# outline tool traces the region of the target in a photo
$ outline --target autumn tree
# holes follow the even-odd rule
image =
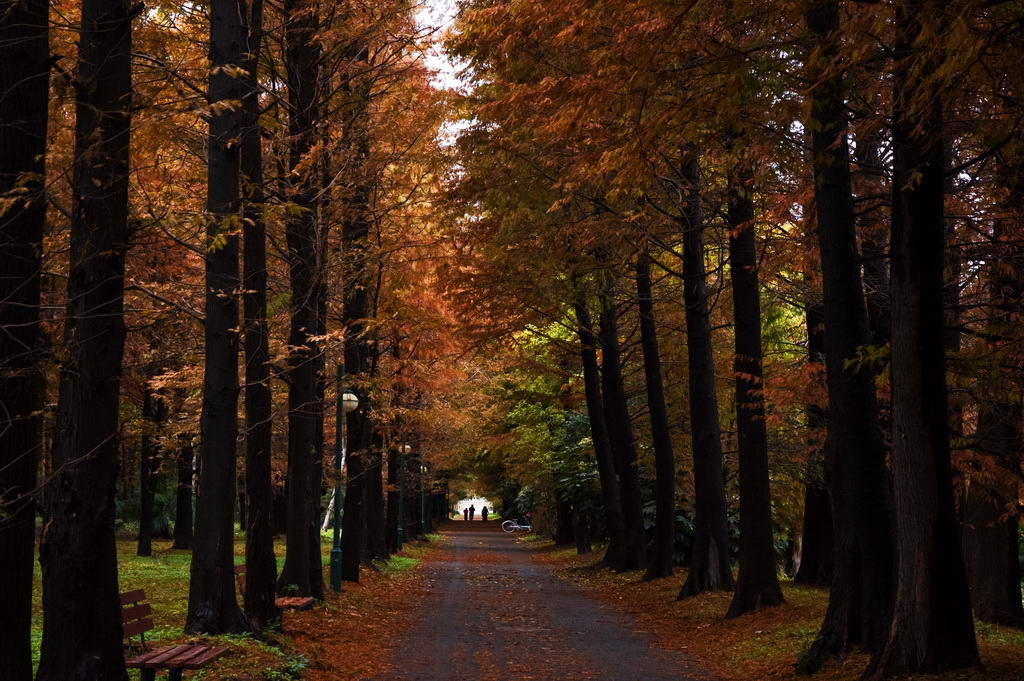
[[[733,588],[733,578],[730,566],[719,415],[705,273],[704,220],[701,208],[701,183],[698,157],[692,148],[681,154],[678,176],[683,198],[679,220],[682,238],[683,295],[686,311],[686,332],[690,405],[690,427],[694,460],[695,526],[694,544],[688,573],[679,595],[681,599],[706,591],[726,590]]]
[[[852,199],[843,76],[833,63],[839,44],[839,3],[831,1],[808,5],[805,19],[818,45],[808,66],[812,85],[809,100],[813,160],[815,209],[823,288],[825,362],[829,404],[825,461],[825,470],[833,511],[835,561],[828,608],[818,636],[797,666],[800,671],[814,671],[829,657],[859,646],[872,651],[880,649],[886,633],[891,605],[893,564],[884,450],[878,416],[873,378],[869,370],[856,360],[858,349],[869,342],[869,330],[857,250]]]
[[[246,447],[245,458],[246,548],[246,574],[244,594],[244,611],[252,626],[259,630],[278,618],[280,614],[275,602],[277,569],[273,541],[273,484],[272,480],[273,414],[267,307],[267,279],[266,228],[263,203],[267,200],[264,185],[260,89],[259,85],[260,49],[262,44],[264,3],[260,0],[252,0],[243,22],[245,50],[242,60],[242,103],[244,114],[239,162],[243,192],[243,313],[244,323]]]
[[[943,343],[937,342],[944,330],[943,287],[945,256],[944,204],[945,176],[942,99],[938,96],[940,60],[921,38],[939,32],[948,20],[946,3],[909,0],[896,3],[893,120],[893,168],[890,258],[892,263],[891,296],[893,304],[892,329],[893,436],[892,467],[896,517],[897,577],[892,621],[885,646],[873,660],[868,678],[884,678],[901,673],[930,672],[980,664],[953,497],[949,433],[949,405]]]
[[[240,285],[238,231],[240,224],[240,136],[242,128],[242,80],[240,76],[245,40],[242,23],[248,9],[242,0],[225,0],[211,4],[210,24],[208,100],[210,123],[209,135],[206,232],[205,353],[198,495],[189,588],[189,605],[185,630],[190,633],[238,633],[249,628],[236,600],[234,572],[234,510],[236,502],[236,454],[238,423],[238,376],[239,336],[238,291]]]
[[[5,578],[0,581],[0,609],[8,620],[9,633],[0,642],[0,665],[13,681],[27,681],[32,675],[31,634],[31,599],[35,534],[37,470],[42,448],[41,412],[45,393],[40,312],[43,236],[47,209],[44,192],[49,83],[48,2],[5,2],[0,8],[0,154],[0,354],[0,392],[3,404],[0,428],[0,550]]]
[[[87,0],[82,4],[77,76],[70,264],[57,413],[51,465],[54,472],[47,485],[45,519],[39,555],[43,574],[43,639],[37,678],[41,681],[94,678],[127,679],[122,650],[122,631],[114,531],[114,501],[118,464],[118,417],[124,343],[124,294],[125,256],[130,244],[128,195],[132,89],[132,19],[138,8],[122,0]]]
[[[672,575],[675,536],[675,461],[663,382],[651,277],[651,256],[645,247],[637,256],[636,269],[636,284],[647,397],[656,467],[656,510],[653,549],[646,576],[650,578],[666,577]]]
[[[730,175],[728,205],[730,269],[733,293],[735,354],[734,362],[739,460],[740,522],[739,569],[734,597],[726,616],[731,618],[763,606],[776,605],[785,601],[778,580],[772,524],[772,509],[769,479],[768,437],[765,419],[762,332],[755,215],[751,170],[742,159]]]

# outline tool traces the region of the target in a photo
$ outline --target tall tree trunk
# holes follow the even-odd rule
[[[309,523],[306,530],[309,535],[309,573],[310,595],[321,601],[325,594],[325,585],[323,577],[324,561],[320,528],[320,519],[322,511],[323,481],[323,454],[322,439],[318,438],[320,442],[314,450],[313,464],[311,468],[310,490],[311,494],[308,503],[310,507],[309,514]],[[323,421],[319,416],[316,420],[318,429],[322,429]]]
[[[806,471],[803,524],[801,538],[800,565],[794,577],[794,583],[827,586],[831,584],[834,562],[833,514],[827,488],[824,483],[823,458],[821,450],[817,445],[818,436],[812,432],[826,427],[827,413],[817,404],[808,404],[806,408],[807,421],[814,449],[809,456]],[[806,321],[808,337],[808,363],[823,365],[825,360],[824,333],[824,308],[819,302],[807,302]]]
[[[886,129],[858,131],[851,172],[851,190],[862,202],[855,218],[855,230],[860,239],[860,246],[863,274],[862,283],[865,299],[870,341],[874,346],[882,346],[889,342],[890,330],[891,306],[889,296],[888,256],[886,246],[889,226],[879,205],[881,196],[889,190],[885,180],[887,161],[885,157]]]
[[[646,565],[646,539],[643,522],[641,493],[634,435],[622,377],[621,352],[618,334],[618,312],[606,291],[601,297],[602,310],[599,319],[599,339],[602,349],[602,363],[601,368],[604,415],[610,439],[615,467],[619,482],[619,492],[624,525],[624,543],[620,570],[644,569]]]
[[[237,234],[240,218],[240,137],[243,121],[241,109],[223,104],[243,100],[242,80],[232,73],[232,68],[243,67],[245,39],[242,22],[246,9],[244,0],[214,0],[210,7],[210,30],[208,99],[211,107],[208,153],[206,288],[205,309],[205,356],[198,493],[190,579],[186,633],[238,633],[249,628],[236,600],[234,565],[234,514],[236,502],[236,453],[238,429],[239,290],[239,247]]]
[[[833,513],[835,562],[828,609],[816,639],[797,664],[799,673],[817,671],[826,660],[858,646],[870,651],[878,650],[884,640],[891,606],[893,565],[887,473],[872,372],[854,362],[858,349],[870,340],[854,225],[843,78],[835,67],[839,22],[838,2],[826,0],[811,7],[806,14],[807,25],[817,40],[817,59],[807,65],[814,85],[810,95],[813,167],[825,317],[826,375],[829,403],[825,466]]]
[[[675,461],[672,443],[662,375],[652,288],[650,255],[645,251],[638,255],[636,266],[636,281],[642,349],[644,361],[645,381],[655,460],[655,521],[652,557],[647,569],[646,578],[651,579],[671,576],[673,572],[673,550],[675,535]]]
[[[381,431],[375,428],[373,440],[372,456],[367,475],[367,535],[366,548],[369,560],[388,558],[388,552],[386,531],[383,459],[384,440]]]
[[[345,292],[343,316],[343,325],[346,330],[344,351],[346,367],[357,382],[367,377],[370,368],[371,352],[367,339],[370,304],[370,284],[368,280],[369,188],[360,177],[350,207],[350,214],[343,224],[342,240],[345,257]],[[358,582],[367,528],[366,495],[369,447],[373,429],[369,417],[370,402],[369,395],[359,394],[360,406],[347,415],[347,435],[348,443],[347,466],[348,472],[342,531],[342,578],[347,581]],[[364,131],[360,131],[362,138],[352,147],[359,158],[353,166],[360,169],[369,150]]]
[[[129,245],[128,198],[130,143],[132,8],[125,0],[84,0],[82,4],[77,83],[70,264],[65,332],[66,359],[61,371],[52,463],[53,473],[46,490],[46,515],[40,552],[43,580],[43,638],[37,681],[126,680],[114,529],[114,502],[118,469],[118,420],[120,384],[125,334],[123,303],[125,255]]]
[[[942,133],[942,96],[933,79],[940,61],[931,54],[914,54],[918,49],[935,50],[921,39],[944,22],[945,2],[928,0],[902,0],[896,3],[896,58],[894,76],[893,136],[894,169],[892,202],[891,269],[891,301],[900,314],[893,316],[891,361],[893,433],[892,464],[896,517],[897,585],[891,626],[886,644],[872,662],[868,677],[881,679],[904,673],[929,673],[979,664],[970,599],[954,508],[949,436],[949,409],[943,344],[935,341],[943,336],[944,202],[944,155]]]
[[[1017,479],[1012,472],[1000,469],[1006,462],[1018,460],[1019,452],[1008,451],[1015,444],[1020,442],[1021,434],[998,405],[984,408],[979,418],[979,430],[985,434],[986,456],[1004,457],[982,476],[972,479],[961,502],[963,529],[963,545],[974,615],[980,620],[1002,625],[1021,626],[1024,622],[1021,594],[1021,573],[1019,548],[1020,515],[1018,510]]]
[[[243,307],[244,323],[246,446],[245,456],[246,542],[245,553],[246,575],[243,599],[245,613],[252,627],[258,631],[280,618],[280,612],[275,603],[276,563],[274,552],[272,456],[273,423],[267,312],[267,270],[265,222],[263,218],[264,188],[258,74],[261,41],[263,0],[252,0],[243,28],[246,38],[243,84],[244,123],[241,140],[240,163],[243,185],[243,249]]]
[[[572,512],[573,534],[577,551],[577,555],[581,555],[590,553],[592,549],[589,517],[587,512],[578,505],[573,505]]]
[[[140,501],[139,524],[137,539],[137,556],[152,556],[152,542],[156,475],[159,465],[154,437],[161,421],[163,408],[160,400],[152,396],[147,385],[147,393],[144,399],[142,414],[145,429],[141,437],[140,458]]]
[[[993,362],[992,374],[980,378],[987,387],[986,399],[978,406],[977,434],[979,462],[967,481],[960,507],[962,516],[964,553],[974,613],[981,621],[1020,626],[1024,623],[1021,595],[1021,568],[1019,556],[1020,480],[1014,470],[1024,453],[1024,433],[1021,428],[1022,406],[1016,395],[1017,385],[1005,368],[1006,360]],[[999,157],[1000,179],[1007,192],[1005,217],[995,222],[992,238],[993,251],[989,258],[990,321],[987,325],[990,352],[999,352],[998,358],[1015,346],[1024,313],[1024,249],[1013,237],[1024,223],[1024,169],[1017,151],[1008,150]]]
[[[314,555],[319,555],[319,541],[314,542],[314,532],[318,530],[319,514],[313,515],[313,499],[319,497],[319,490],[312,488],[316,466],[317,392],[318,343],[314,340],[319,328],[318,280],[321,276],[318,231],[316,165],[307,157],[315,151],[319,113],[318,76],[320,49],[316,39],[317,21],[314,9],[307,0],[288,0],[284,7],[288,18],[285,55],[288,81],[290,150],[289,165],[297,175],[292,199],[303,211],[287,220],[286,231],[291,289],[291,307],[288,414],[288,521],[285,562],[279,580],[278,588],[306,596],[316,595],[313,582]]]
[[[388,552],[397,553],[400,549],[398,538],[398,530],[402,522],[399,516],[400,503],[399,452],[402,445],[400,442],[393,442],[391,447],[387,453],[387,461],[386,528]]]
[[[585,396],[592,441],[594,447],[604,504],[605,522],[609,537],[609,541],[604,560],[607,565],[617,570],[621,569],[625,527],[623,519],[617,477],[615,472],[610,440],[605,422],[600,372],[597,356],[597,340],[594,334],[591,316],[585,300],[581,295],[574,304],[584,380]]]
[[[556,488],[555,492],[556,496],[556,517],[555,530],[553,539],[556,545],[569,545],[575,542],[574,526],[573,521],[572,505],[566,497],[565,493]]]
[[[4,412],[0,417],[0,574],[0,612],[5,613],[6,633],[0,640],[0,666],[12,681],[29,681],[33,672],[30,639],[33,566],[35,535],[37,470],[42,448],[42,411],[45,395],[40,318],[42,243],[46,214],[44,187],[48,109],[49,57],[47,0],[4,0],[0,5],[0,150],[0,200],[13,202],[0,214],[0,389]]]
[[[194,471],[193,462],[194,452],[192,442],[193,438],[192,434],[184,434],[179,437],[175,518],[172,549],[191,549],[193,536],[193,479]]]
[[[371,271],[369,260],[369,237],[372,218],[370,211],[371,178],[364,176],[365,166],[370,150],[370,141],[365,116],[370,93],[354,86],[352,73],[345,73],[342,88],[355,99],[348,115],[349,136],[345,146],[347,167],[352,169],[349,187],[350,197],[342,227],[342,239],[344,289],[342,323],[345,330],[344,353],[346,366],[359,388],[366,386],[374,359],[368,336],[371,311]],[[370,415],[371,399],[363,389],[358,408],[348,413],[346,423],[348,449],[346,491],[342,529],[342,580],[358,582],[360,565],[363,561],[367,527],[367,472],[370,467],[368,457],[373,431]],[[355,43],[349,46],[352,60],[363,61],[367,59],[367,50]]]
[[[732,618],[761,607],[781,604],[784,600],[778,580],[772,526],[772,511],[769,475],[768,448],[763,389],[763,355],[761,341],[760,295],[751,180],[746,169],[739,169],[730,178],[728,209],[730,268],[733,294],[735,351],[734,365],[736,414],[739,450],[740,521],[739,569],[735,592],[726,617]]]
[[[308,529],[310,536],[310,577],[311,595],[318,599],[323,600],[325,594],[324,571],[324,558],[321,544],[320,519],[322,511],[322,500],[326,490],[324,485],[325,421],[326,389],[326,354],[321,350],[316,353],[314,364],[315,378],[315,397],[313,405],[315,410],[314,449],[310,484],[311,494],[309,499],[310,509],[310,522]],[[317,317],[316,336],[323,337],[327,334],[327,304],[326,265],[323,261],[327,251],[327,225],[321,224],[318,236],[318,275],[315,290],[317,302]],[[318,186],[324,186],[324,175],[318,178]],[[319,169],[324,164],[316,164]]]
[[[246,499],[244,490],[246,486],[244,474],[239,474],[236,479],[237,501],[237,521],[240,528],[244,529],[247,525]]]
[[[730,567],[723,462],[710,322],[707,298],[703,235],[704,227],[700,204],[701,195],[698,158],[693,150],[683,150],[682,177],[687,186],[680,220],[683,231],[683,278],[689,378],[690,425],[694,465],[695,509],[695,533],[688,576],[679,593],[679,599],[707,591],[725,591],[733,588],[733,579]]]
[[[834,567],[833,544],[833,522],[831,506],[827,489],[821,481],[809,474],[805,486],[803,524],[800,545],[800,562],[792,581],[798,584],[821,586],[830,586]],[[815,467],[820,469],[820,461]]]

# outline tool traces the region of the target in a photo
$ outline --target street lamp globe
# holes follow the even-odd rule
[[[347,414],[357,409],[359,405],[359,401],[356,395],[350,392],[345,392],[342,397],[342,404],[343,412]]]

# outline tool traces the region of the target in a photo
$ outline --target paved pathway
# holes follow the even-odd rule
[[[395,647],[391,663],[396,670],[377,677],[377,681],[702,681],[715,678],[682,653],[655,648],[647,637],[633,631],[631,618],[589,598],[581,590],[556,578],[549,567],[532,560],[527,549],[489,522],[490,532],[479,524],[448,523],[449,545],[424,567],[432,587],[413,628]]]

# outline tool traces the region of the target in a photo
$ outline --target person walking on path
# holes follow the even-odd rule
[[[464,509],[463,513],[464,521],[469,521],[469,509],[467,508],[468,509]]]
[[[486,523],[488,518],[488,508],[484,505],[481,510],[481,517],[483,522]]]
[[[469,520],[472,521],[474,520],[476,510],[474,505],[471,505],[468,510],[469,516]]]

